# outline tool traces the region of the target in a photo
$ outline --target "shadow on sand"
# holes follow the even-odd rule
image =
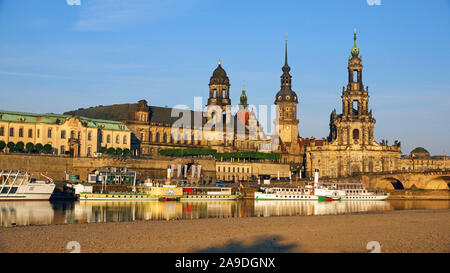
[[[191,252],[200,253],[287,253],[291,252],[294,248],[298,248],[296,244],[281,244],[282,238],[283,237],[276,235],[272,236],[264,236],[256,237],[251,244],[244,244],[235,240],[230,240],[230,242],[225,245],[194,250]]]

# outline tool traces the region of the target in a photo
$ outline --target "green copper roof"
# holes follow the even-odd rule
[[[245,88],[243,88],[242,91],[240,98],[240,106],[241,104],[244,108],[245,110],[248,107],[247,98],[245,90]]]
[[[66,115],[50,113],[39,114],[37,113],[15,112],[12,111],[0,110],[0,121],[14,122],[33,123],[58,124],[62,124],[72,117],[72,115]],[[128,127],[124,123],[117,121],[106,120],[98,119],[94,119],[78,116],[74,116],[79,119],[82,124],[87,127],[92,127],[96,128],[101,126],[105,129],[112,130],[118,130],[129,131]],[[121,124],[124,127],[121,130]]]

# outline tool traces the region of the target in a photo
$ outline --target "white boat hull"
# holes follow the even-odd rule
[[[7,201],[28,200],[26,201],[35,200],[49,200],[52,193],[53,193],[55,186],[54,184],[28,184],[26,185],[18,186],[16,191],[12,193],[9,191],[8,186],[3,187],[2,191],[0,194],[0,201]]]
[[[269,193],[255,192],[255,200],[318,200],[318,197],[321,196],[340,198],[341,201],[375,201],[384,200],[388,198],[390,194],[382,195],[345,195],[323,194],[311,195],[283,194]]]
[[[269,193],[255,192],[255,200],[316,200],[319,198],[318,197],[314,195],[288,194],[281,194]]]
[[[341,200],[344,201],[376,201],[388,199],[389,195],[356,195],[354,196],[345,196],[341,197]]]

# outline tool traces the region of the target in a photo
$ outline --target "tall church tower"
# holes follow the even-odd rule
[[[209,88],[209,96],[207,106],[212,105],[216,105],[221,106],[222,110],[225,110],[226,106],[231,104],[231,101],[229,97],[229,90],[230,86],[229,79],[225,71],[221,66],[221,62],[219,59],[218,66],[214,71],[210,79]]]
[[[335,109],[330,116],[330,131],[329,142],[337,141],[339,145],[362,145],[362,146],[375,144],[373,133],[375,120],[372,116],[372,111],[368,109],[368,102],[369,98],[367,86],[365,89],[362,81],[362,58],[359,54],[359,49],[356,43],[356,29],[354,32],[354,45],[351,51],[351,55],[348,61],[348,81],[347,88],[343,87],[342,96],[342,115],[337,115]]]
[[[298,125],[299,121],[297,118],[297,108],[298,100],[297,95],[291,88],[292,77],[289,73],[290,69],[287,59],[287,39],[286,37],[285,46],[285,63],[282,69],[283,73],[280,78],[281,78],[281,89],[276,95],[275,99],[275,103],[278,107],[277,113],[278,125],[278,134],[282,142],[287,146],[289,151],[292,145],[294,147],[298,146]],[[292,151],[293,153],[297,153],[299,151]]]

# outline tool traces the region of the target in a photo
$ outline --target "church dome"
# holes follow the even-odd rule
[[[425,148],[421,147],[419,147],[415,148],[415,149],[411,151],[410,155],[413,157],[429,157],[430,155],[430,154]]]
[[[282,68],[283,73],[280,78],[281,80],[281,87],[280,91],[276,94],[275,99],[275,104],[279,103],[280,102],[291,102],[298,103],[298,100],[297,95],[291,88],[291,82],[292,76],[288,73],[290,72],[290,68],[288,64],[287,51],[287,38],[286,36],[285,53],[285,63],[283,67]]]
[[[297,95],[294,91],[289,88],[283,88],[276,94],[275,103],[282,102],[293,102],[298,103],[298,100]]]
[[[220,60],[219,61],[218,67],[214,70],[213,74],[210,79],[210,84],[227,84],[229,83],[229,79],[227,75],[225,70],[222,68]]]

